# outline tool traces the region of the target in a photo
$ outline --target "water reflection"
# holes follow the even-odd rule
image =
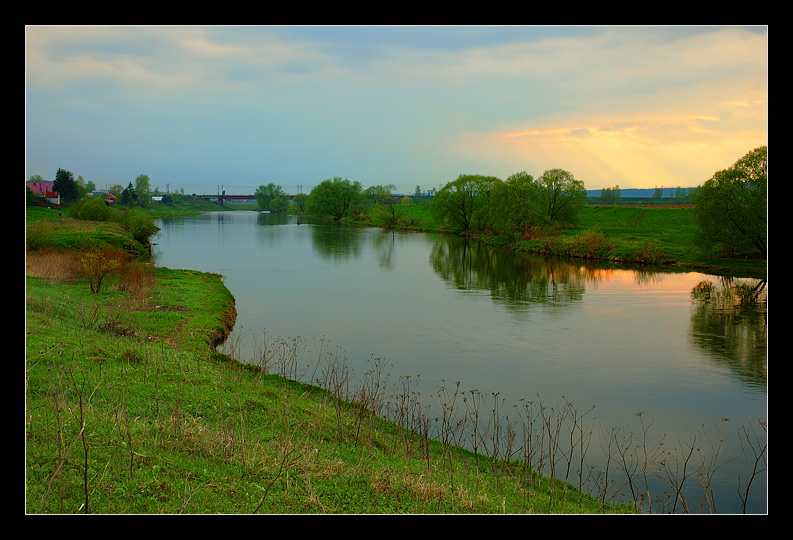
[[[713,278],[699,282],[690,292],[694,305],[691,317],[691,342],[730,369],[748,384],[764,388],[767,383],[767,284],[765,280],[722,278]]]
[[[267,212],[257,213],[257,225],[263,226],[264,225],[287,225],[296,223],[296,217],[284,214],[275,214]],[[228,214],[223,215],[227,216]]]
[[[561,259],[552,260],[534,256],[518,254],[509,250],[497,250],[478,242],[443,236],[431,247],[430,264],[436,273],[459,290],[469,290],[476,289],[489,291],[493,301],[510,309],[524,309],[531,304],[567,304],[581,301],[585,290],[586,270],[579,265],[571,264]]]
[[[335,262],[346,262],[360,258],[361,254],[361,238],[356,229],[335,224],[328,223],[323,226],[315,226],[311,227],[312,242],[314,252],[324,260]]]
[[[588,287],[594,288],[609,281],[631,279],[633,291],[637,287],[645,292],[643,311],[656,302],[663,311],[674,295],[682,296],[686,292],[678,288],[676,277],[686,275],[642,270],[626,270],[607,265],[556,258],[549,258],[495,249],[480,242],[440,235],[430,248],[430,263],[435,273],[457,291],[486,291],[494,303],[514,313],[524,312],[535,306],[563,307],[581,304]],[[694,285],[690,295],[690,321],[689,334],[691,343],[723,367],[727,367],[746,385],[764,391],[767,384],[767,284],[765,280],[711,277]],[[619,310],[611,306],[610,317]],[[664,286],[665,279],[672,282]]]

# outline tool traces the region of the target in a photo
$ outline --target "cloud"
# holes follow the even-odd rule
[[[208,183],[225,176],[250,178],[254,188],[261,179],[301,184],[331,176],[352,176],[366,185],[393,181],[412,190],[417,182],[440,185],[471,170],[503,177],[523,169],[538,175],[543,167],[563,167],[599,187],[621,181],[624,187],[675,178],[686,184],[729,164],[754,147],[767,143],[767,33],[765,28],[627,27],[115,27],[26,27],[26,113],[28,174],[49,175],[68,160],[77,175],[103,177],[136,175],[145,169],[155,184],[159,178],[174,183],[202,178]]]

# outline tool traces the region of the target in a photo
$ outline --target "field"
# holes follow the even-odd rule
[[[588,205],[583,208],[577,225],[560,228],[529,231],[522,240],[513,244],[497,236],[481,235],[481,239],[489,243],[521,251],[610,262],[674,269],[682,269],[737,276],[766,278],[767,274],[767,261],[755,256],[725,256],[717,251],[704,251],[695,244],[696,228],[693,206],[610,206]],[[398,205],[397,214],[400,228],[428,231],[444,231],[433,221],[428,204]]]

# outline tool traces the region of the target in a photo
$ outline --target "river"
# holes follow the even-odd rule
[[[363,375],[377,358],[387,365],[391,383],[407,375],[430,408],[439,389],[459,385],[460,393],[499,401],[504,414],[515,419],[520,402],[573,403],[603,433],[616,428],[631,433],[647,433],[674,454],[696,445],[698,455],[718,455],[718,475],[712,482],[717,513],[740,513],[740,492],[748,476],[744,434],[759,433],[755,444],[765,444],[765,434],[757,422],[767,420],[767,289],[756,279],[729,280],[694,272],[650,272],[514,253],[447,235],[344,227],[320,222],[298,224],[295,217],[233,210],[159,221],[154,254],[157,265],[219,273],[236,299],[237,324],[225,346],[243,361],[254,358],[262,344],[273,335],[299,340],[304,367],[299,376],[308,379],[317,373],[311,360],[330,347],[342,353],[354,374]],[[767,513],[767,474],[760,474],[752,484],[746,512]],[[728,436],[724,451],[711,452],[721,436]],[[692,477],[686,487],[701,481]]]

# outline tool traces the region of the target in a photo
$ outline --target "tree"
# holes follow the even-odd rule
[[[256,189],[254,194],[257,200],[258,208],[260,211],[271,210],[270,204],[273,199],[280,198],[286,198],[286,194],[280,185],[272,183],[265,185],[261,185]]]
[[[143,207],[148,207],[151,199],[151,193],[150,180],[148,175],[142,174],[135,178],[135,190],[137,197],[138,204]]]
[[[294,196],[293,201],[293,207],[295,212],[300,216],[305,215],[307,208],[308,195],[304,193],[299,193]]]
[[[313,215],[320,216],[329,216],[338,221],[355,211],[363,202],[363,190],[361,184],[356,181],[335,177],[331,179],[326,179],[312,190],[308,198],[307,209]]]
[[[138,197],[136,191],[131,182],[130,182],[127,188],[122,191],[119,200],[120,204],[124,206],[133,206],[137,205],[138,201]]]
[[[69,171],[59,168],[56,173],[56,174],[53,186],[53,190],[59,194],[61,203],[67,206],[80,198],[78,187],[73,174]]]
[[[87,194],[92,192],[97,188],[93,182],[86,182],[84,178],[81,175],[77,177],[76,182],[78,187],[78,191],[80,198],[84,197]]]
[[[577,222],[580,213],[586,198],[586,190],[583,182],[575,179],[573,173],[560,169],[551,169],[544,172],[539,179],[539,183],[544,192],[545,206],[545,219],[547,223],[552,224],[556,223],[569,224]]]
[[[385,185],[380,185],[372,186],[363,191],[367,205],[374,211],[381,214],[384,224],[392,227],[396,222],[396,208],[400,200],[393,196],[393,192],[396,188],[392,183]]]
[[[377,185],[366,188],[362,193],[367,206],[374,207],[378,205],[385,204],[387,200],[391,198],[392,193],[395,187],[392,183],[387,185]]]
[[[612,188],[605,188],[601,191],[600,200],[600,204],[608,204],[612,205],[617,203],[621,197],[621,190],[618,185]]]
[[[495,177],[478,175],[460,175],[457,179],[446,184],[435,196],[431,204],[430,209],[434,219],[440,223],[444,223],[464,234],[484,230],[489,224],[489,210],[490,196],[494,188],[503,181]]]
[[[525,172],[520,172],[512,175],[494,189],[491,198],[490,207],[491,221],[496,231],[513,241],[517,241],[532,226],[540,224],[543,220],[543,201],[541,188],[531,175]]]
[[[269,208],[271,213],[281,214],[286,213],[289,207],[289,201],[285,198],[280,197],[276,197],[270,201]]]
[[[762,146],[751,151],[741,158],[730,168],[716,172],[712,177],[696,190],[694,197],[695,208],[694,212],[698,228],[696,243],[705,249],[718,245],[727,251],[755,251],[767,256],[767,146]]]

